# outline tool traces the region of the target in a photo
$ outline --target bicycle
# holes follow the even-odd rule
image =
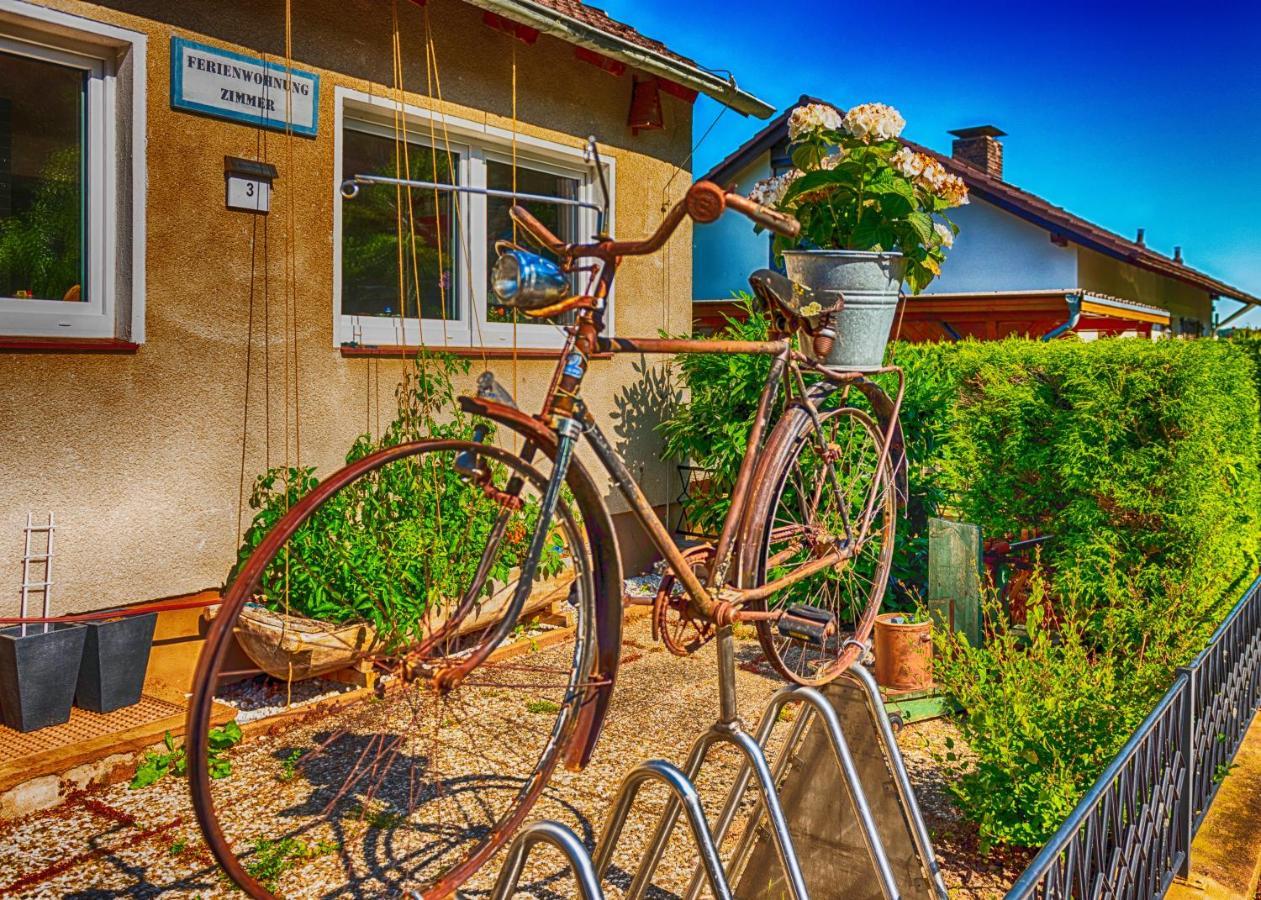
[[[354,527],[360,488],[390,479],[432,489],[376,536],[394,577],[423,582],[427,604],[424,636],[410,645],[365,650],[382,675],[372,699],[294,726],[253,753],[260,770],[280,773],[263,793],[211,782],[205,752],[191,752],[189,770],[196,814],[211,851],[235,882],[256,898],[274,896],[250,869],[266,828],[340,841],[343,876],[394,887],[423,884],[424,897],[447,897],[504,845],[538,799],[560,763],[580,771],[595,749],[617,676],[623,618],[621,555],[602,489],[574,449],[584,440],[668,566],[654,604],[654,631],[674,654],[691,653],[720,630],[741,622],[755,626],[764,655],[782,676],[805,685],[832,681],[863,653],[888,580],[899,494],[904,496],[905,462],[898,416],[905,380],[897,366],[864,373],[831,371],[815,360],[826,355],[832,307],[820,317],[813,299],[771,270],[755,273],[750,282],[774,323],[770,340],[744,342],[603,336],[608,296],[622,259],[657,252],[685,218],[708,224],[730,209],[777,233],[796,236],[796,221],[704,181],[694,184],[647,239],[621,242],[601,232],[591,243],[565,244],[522,205],[511,209],[514,222],[558,262],[513,245],[501,246],[492,284],[501,302],[533,317],[574,316],[540,414],[526,415],[488,372],[459,404],[478,424],[471,439],[422,440],[385,449],[341,469],[299,499],[246,560],[225,592],[197,669],[188,722],[189,747],[205,747],[216,689],[241,611],[257,599],[300,588],[314,522]],[[721,533],[713,543],[680,550],[580,397],[593,357],[623,353],[751,353],[772,358]],[[572,642],[520,656],[510,638],[520,622],[556,597],[571,623]],[[420,520],[441,523],[445,560],[406,556]],[[575,272],[591,272],[589,290],[571,294],[566,286]],[[897,381],[892,398],[870,377],[881,372]],[[515,436],[515,453],[491,442],[498,432]],[[348,836],[363,849],[363,861],[346,847]],[[792,345],[797,332],[809,345],[803,352]]]

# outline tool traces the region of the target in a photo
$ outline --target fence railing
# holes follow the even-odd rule
[[[1163,896],[1175,876],[1189,871],[1191,841],[1201,824],[1261,702],[1261,580],[1254,581],[1192,664],[1178,670],[1174,683],[1056,833],[1007,894],[1007,900],[1030,898],[1143,898]]]

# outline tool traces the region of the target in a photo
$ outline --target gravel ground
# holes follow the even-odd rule
[[[197,830],[183,780],[168,779],[138,792],[120,784],[85,795],[57,810],[0,827],[0,897],[194,897],[233,896],[233,889],[216,870]],[[529,818],[553,818],[569,826],[590,846],[598,833],[622,776],[637,762],[656,756],[681,765],[698,730],[714,718],[717,708],[716,670],[712,646],[687,659],[675,658],[651,642],[647,621],[643,618],[627,628],[621,672],[605,730],[591,764],[582,773],[559,772]],[[932,760],[952,726],[940,721],[908,726],[899,737],[953,897],[998,897],[1022,867],[1021,857],[979,858],[973,831],[961,821],[942,789]],[[365,823],[360,820],[323,825],[303,832],[312,857],[299,862],[282,876],[279,889],[285,897],[398,896],[387,875],[365,875],[361,858],[344,864],[342,855],[320,847],[360,847],[365,855],[403,852],[393,830],[386,841]],[[292,734],[254,739],[231,753],[234,774],[221,784],[230,794],[234,818],[229,827],[245,834],[268,834],[267,803],[278,808],[295,785],[276,778],[277,758]],[[627,823],[606,885],[612,898],[627,884],[639,851],[647,841],[665,797],[662,787],[648,787]],[[737,642],[739,707],[749,725],[755,723],[765,702],[781,683],[763,668],[757,642],[747,634]],[[690,877],[695,854],[679,830],[666,852],[649,896],[676,897]],[[522,896],[561,898],[572,895],[572,885],[556,872],[556,855],[548,848],[533,856],[524,876]],[[711,822],[728,790],[737,761],[734,749],[718,746],[698,783]],[[468,885],[468,896],[484,896],[501,861],[496,859]],[[480,743],[475,748],[483,771],[495,771],[496,750]],[[346,882],[345,864],[361,877],[354,891],[337,889]],[[788,727],[780,725],[772,739],[772,758]],[[329,721],[305,727],[328,731]],[[725,846],[730,850],[740,822]]]

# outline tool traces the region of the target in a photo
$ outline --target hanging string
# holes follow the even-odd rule
[[[518,188],[518,170],[517,147],[518,126],[517,57],[517,42],[514,36],[507,36],[511,46],[511,182],[514,204]],[[519,399],[518,350],[518,326],[519,312],[512,308],[512,397]],[[518,228],[516,220],[510,218],[512,225],[512,239],[515,244],[518,239]],[[518,434],[513,430],[513,452],[518,450]],[[488,305],[491,297],[487,295]]]
[[[236,522],[236,546],[241,547],[245,501],[245,493],[251,383],[252,359],[254,338],[257,243],[259,215],[255,214],[252,218],[250,244],[250,267],[248,301],[247,335],[244,374],[244,392],[240,462],[238,492],[238,504]],[[258,158],[261,147],[261,128],[260,136],[256,138],[256,158]]]
[[[444,114],[438,110],[443,101],[438,62],[428,5],[424,5],[422,10],[426,48],[426,63],[428,90],[431,105],[430,128],[431,149],[433,154],[435,172],[437,165],[436,121],[441,115],[442,135],[449,172],[455,173],[454,154],[451,147],[449,132]],[[473,284],[472,262],[467,243],[461,203],[453,199],[452,204],[454,209],[461,252],[464,258],[468,284],[471,292]],[[470,308],[469,315],[475,329],[483,363],[487,363],[488,359],[480,320]],[[442,271],[441,245],[439,245],[439,270]],[[445,294],[443,294],[443,307],[445,312]]]
[[[677,163],[662,190],[661,210],[663,213],[669,209],[668,192],[676,177],[683,171],[684,167],[690,165],[696,152],[709,136],[728,109],[726,105],[720,105],[719,111],[703,133],[680,163]]]
[[[296,200],[291,190],[287,210],[286,222],[287,226],[285,271],[286,283],[286,323],[291,326],[286,330],[286,462],[288,466],[289,428],[289,352],[292,351],[294,462],[295,467],[301,467],[300,380],[298,346],[298,312],[296,266]],[[286,113],[285,120],[286,164],[289,172],[295,172],[292,115],[293,94],[292,87],[293,70],[292,19],[292,0],[285,0],[285,21]]]
[[[272,467],[271,437],[272,431],[272,419],[271,410],[272,400],[270,347],[271,343],[270,320],[270,264],[269,253],[270,231],[270,218],[263,223],[263,297],[264,319],[264,410],[265,428],[264,433],[265,469],[269,471]],[[268,157],[268,141],[266,131],[262,131],[262,158],[264,162]]]
[[[407,118],[402,40],[397,9],[397,0],[392,1],[393,29],[393,48],[395,101],[396,168],[398,172],[398,151],[401,150],[403,176],[406,181],[411,181],[409,126]],[[412,188],[408,186],[405,190],[407,205],[407,234],[410,256],[413,292],[417,314],[419,346],[423,349],[425,345],[419,260],[416,244],[416,221]],[[441,303],[440,317],[442,322],[444,347],[449,343],[442,280],[441,249],[439,244],[439,280]],[[400,328],[406,344],[406,297],[401,288]],[[435,195],[435,211],[440,227],[441,223],[440,208]],[[400,242],[400,287],[403,283],[402,262],[402,246]],[[405,356],[404,378],[411,360]],[[401,220],[402,212],[401,205],[396,214]],[[432,178],[437,183],[436,166]]]

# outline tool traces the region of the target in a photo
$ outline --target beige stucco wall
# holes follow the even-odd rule
[[[334,86],[381,93],[391,80],[389,0],[305,0],[294,4],[294,65],[321,74],[318,138],[303,139],[170,109],[169,40],[173,33],[247,53],[283,54],[283,3],[275,0],[218,0],[212,3],[121,0],[100,4],[47,0],[46,5],[148,33],[147,341],[136,355],[0,354],[0,616],[16,611],[24,514],[56,512],[55,606],[61,613],[178,594],[220,584],[234,556],[244,413],[252,216],[224,209],[223,156],[255,157],[261,139],[280,174],[271,215],[258,224],[270,230],[272,463],[285,461],[285,349],[296,347],[303,461],[330,470],[379,407],[387,422],[402,361],[343,358],[332,336]],[[577,147],[586,134],[596,134],[616,163],[616,225],[620,236],[645,234],[659,220],[665,187],[691,147],[691,107],[663,94],[667,129],[632,136],[625,124],[632,83],[575,60],[571,47],[543,35],[534,46],[517,45],[519,130]],[[449,0],[429,4],[447,111],[509,127],[512,43],[481,23],[481,12]],[[646,388],[643,360],[595,361],[585,389],[588,402],[608,423],[659,504],[678,494],[651,428],[661,401],[660,371]],[[626,263],[618,279],[615,329],[623,335],[686,331],[690,322],[691,232],[683,227],[661,255]],[[246,452],[246,480],[264,468],[263,336],[256,333]],[[514,385],[521,405],[536,410],[553,365],[548,361],[494,362],[503,383]],[[421,8],[398,2],[408,87],[425,84]],[[286,235],[292,220],[297,340],[283,329]],[[685,171],[669,184],[668,200],[677,199],[691,180]],[[294,458],[291,400],[289,459]]]
[[[1080,246],[1078,252],[1078,286],[1085,289],[1166,309],[1171,313],[1172,326],[1176,331],[1179,317],[1198,319],[1207,330],[1212,324],[1213,303],[1207,293],[1188,284],[1120,261]]]

